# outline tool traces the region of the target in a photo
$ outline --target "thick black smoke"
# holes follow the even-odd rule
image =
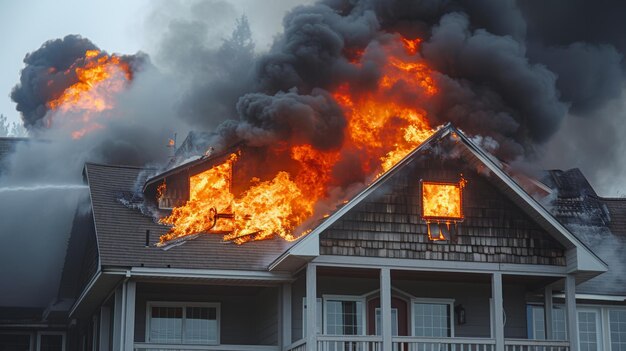
[[[79,81],[74,68],[83,67],[88,61],[85,57],[86,50],[99,50],[99,48],[88,39],[77,35],[69,35],[61,39],[47,41],[37,50],[26,55],[24,59],[25,66],[21,72],[20,81],[12,90],[11,97],[16,104],[16,108],[21,114],[24,126],[29,129],[43,127],[45,123],[44,118],[49,110],[46,103],[59,97],[69,87]],[[126,61],[133,70],[145,60],[144,55],[130,55],[128,56],[121,56],[121,60]]]
[[[564,29],[576,28],[580,35],[554,35],[562,30],[555,28],[540,4],[530,1],[463,0],[397,1],[368,0],[356,1],[329,0],[295,8],[283,18],[284,33],[276,38],[270,51],[256,57],[248,56],[239,69],[233,69],[233,61],[223,62],[223,48],[206,55],[222,75],[219,79],[210,79],[190,86],[194,99],[185,99],[182,105],[188,111],[204,111],[208,102],[214,102],[219,91],[222,103],[213,104],[220,113],[206,113],[200,117],[204,126],[214,126],[225,120],[225,124],[217,128],[214,144],[225,145],[223,137],[238,135],[253,145],[267,144],[268,137],[292,139],[292,133],[277,132],[277,128],[285,128],[291,131],[308,130],[310,119],[286,118],[275,109],[284,105],[287,97],[301,105],[311,101],[310,111],[320,111],[314,101],[346,82],[362,90],[375,89],[381,76],[380,68],[386,60],[380,46],[393,35],[424,39],[419,55],[436,71],[435,76],[440,92],[433,102],[414,97],[415,105],[428,111],[434,125],[450,122],[469,133],[491,137],[499,143],[498,156],[506,160],[532,155],[558,131],[564,119],[571,114],[590,117],[608,102],[622,96],[624,32],[610,33],[598,14],[619,11],[602,2],[601,11],[585,2],[577,1],[572,9],[567,2],[551,3],[547,11],[560,18]],[[579,28],[588,10],[600,30]],[[360,65],[350,64],[351,52],[366,51]],[[187,34],[179,30],[168,34],[180,35],[175,42],[184,42]],[[324,141],[320,148],[338,145]],[[556,15],[566,8],[564,19]],[[180,57],[189,57],[183,52],[177,51]],[[246,82],[234,89],[235,82]],[[209,99],[199,99],[198,92]]]

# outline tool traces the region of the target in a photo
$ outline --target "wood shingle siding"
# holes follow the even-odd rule
[[[411,167],[407,167],[390,179],[387,185],[382,187],[320,235],[320,255],[334,255],[465,261],[528,264],[565,265],[565,252],[563,247],[509,200],[482,175],[457,160],[440,161],[422,160]],[[427,223],[421,219],[420,179],[432,181],[458,182],[461,173],[468,181],[463,196],[465,219],[458,224],[456,239],[444,242],[430,242],[427,235]]]

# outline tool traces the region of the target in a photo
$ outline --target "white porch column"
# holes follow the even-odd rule
[[[282,286],[282,305],[281,309],[282,317],[282,349],[285,350],[292,342],[292,298],[291,283],[284,283]]]
[[[552,288],[549,286],[544,289],[544,316],[545,334],[547,340],[552,340],[553,338],[552,322],[553,318],[553,307]]]
[[[122,351],[122,338],[123,304],[123,292],[124,294],[123,283],[122,286],[118,286],[115,291],[114,300],[114,312],[113,335],[112,339],[113,343],[113,351]]]
[[[392,350],[392,330],[391,323],[392,325],[391,314],[391,284],[390,269],[386,268],[382,268],[380,271],[380,295],[381,317],[381,330],[383,342],[382,347],[383,350]]]
[[[306,314],[307,328],[306,332],[307,342],[307,351],[316,351],[317,349],[316,341],[317,325],[316,317],[317,305],[317,295],[316,272],[316,265],[309,263],[306,269],[306,299],[307,303]]]
[[[492,274],[492,295],[494,306],[494,329],[495,347],[495,351],[504,351],[504,332],[503,309],[502,277],[501,273],[497,272]]]
[[[135,316],[136,285],[135,281],[130,280],[124,283],[126,294],[125,293],[124,314],[124,328],[123,332],[124,344],[124,350],[133,350],[134,338]]]
[[[575,277],[572,275],[567,275],[565,279],[565,296],[567,323],[568,338],[570,345],[570,351],[579,351],[578,326],[576,306],[576,301],[575,294],[576,286]]]
[[[100,326],[99,335],[99,343],[98,350],[104,351],[108,351],[110,348],[109,342],[110,330],[110,308],[105,306],[100,308],[100,315],[99,328]]]

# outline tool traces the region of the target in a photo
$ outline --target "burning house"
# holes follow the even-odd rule
[[[78,35],[48,42],[25,58],[21,79],[11,94],[27,127],[64,145],[56,154],[68,154],[82,169],[71,175],[88,194],[74,212],[58,293],[46,310],[0,309],[0,350],[186,350],[337,351],[622,351],[626,346],[626,262],[621,252],[626,243],[626,199],[599,197],[579,170],[549,171],[529,177],[510,165],[554,134],[573,101],[561,99],[561,94],[578,97],[577,92],[558,87],[557,75],[528,54],[524,36],[473,12],[479,8],[462,1],[430,7],[423,2],[329,1],[296,8],[284,18],[284,31],[268,52],[255,58],[242,23],[207,62],[219,68],[216,86],[204,87],[204,76],[191,79],[192,94],[177,91],[185,107],[173,124],[202,115],[222,114],[197,123],[179,148],[171,138],[167,157],[156,151],[160,119],[133,120],[134,113],[145,116],[144,105],[158,105],[155,90],[135,91],[145,69],[153,69],[145,56],[108,54]],[[135,102],[123,93],[151,96],[139,109],[124,109]],[[3,154],[13,153],[13,142],[0,138],[0,176]],[[193,98],[211,101],[210,110]]]
[[[619,330],[624,301],[620,256],[596,255],[607,248],[593,240],[610,236],[621,243],[623,200],[598,198],[578,171],[547,173],[543,182],[533,183],[548,192],[559,191],[551,213],[512,178],[506,167],[449,124],[441,128],[399,162],[326,215],[308,222],[308,230],[295,238],[273,235],[255,238],[257,232],[235,235],[234,219],[250,220],[250,212],[235,213],[230,206],[197,209],[204,217],[200,229],[172,237],[171,222],[154,220],[154,216],[167,219],[179,208],[193,199],[198,176],[209,177],[206,187],[218,186],[238,198],[235,155],[243,158],[246,151],[219,153],[188,162],[161,173],[134,167],[86,163],[83,173],[89,187],[91,213],[76,214],[58,298],[68,301],[67,325],[63,336],[67,349],[128,350],[177,349],[240,350],[395,350],[467,348],[471,350],[589,349],[608,342],[606,349],[620,346],[618,333],[607,338],[601,333]],[[136,194],[139,178],[142,198]],[[140,205],[152,204],[152,213]]]

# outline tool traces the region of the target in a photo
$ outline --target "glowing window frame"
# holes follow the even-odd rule
[[[460,222],[464,220],[464,212],[463,189],[467,181],[462,178],[458,182],[452,183],[454,182],[429,181],[421,179],[420,182],[420,204],[421,218],[427,222],[432,221],[439,221],[444,222],[449,221]],[[459,188],[459,193],[460,217],[433,216],[426,216],[424,212],[424,184],[428,185],[453,186]]]

